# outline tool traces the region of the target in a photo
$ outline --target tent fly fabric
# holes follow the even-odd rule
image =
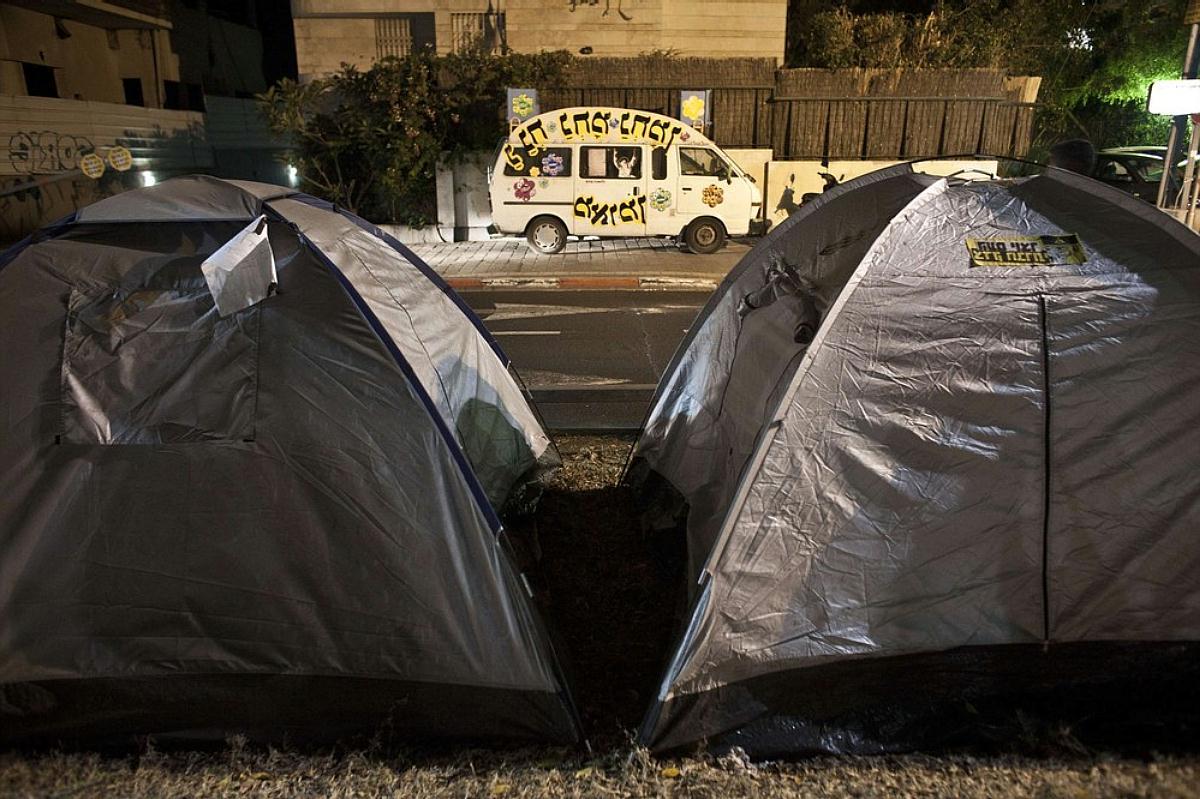
[[[495,343],[459,298],[412,253],[368,224],[321,201],[278,187],[197,177],[177,179],[100,201],[0,255],[0,670],[0,744],[124,738],[131,735],[207,737],[239,732],[267,740],[318,740],[382,728],[403,737],[578,741],[579,727],[547,636],[508,552],[496,509],[525,500],[557,456]]]
[[[1112,687],[1135,685],[1131,701],[1156,696],[1182,712],[1196,713],[1200,653],[1200,238],[1152,207],[1080,176],[1052,169],[1034,178],[975,182],[929,177],[904,164],[837,187],[804,207],[763,241],[732,271],[697,319],[661,381],[627,473],[659,528],[683,519],[694,586],[685,626],[641,735],[654,750],[740,745],[753,755],[882,751],[958,741],[984,704],[999,708],[1018,695],[1092,713],[1096,696],[1118,706],[1126,697]]]

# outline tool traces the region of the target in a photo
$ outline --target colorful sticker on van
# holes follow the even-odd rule
[[[665,211],[669,208],[672,196],[670,191],[662,188],[658,188],[651,192],[648,197],[651,208],[660,212]]]
[[[554,153],[549,153],[542,159],[541,173],[548,177],[554,177],[560,174],[563,170],[564,164],[564,160],[561,155]]]
[[[527,178],[523,178],[513,183],[514,196],[523,202],[529,202],[536,192],[534,181]]]
[[[715,207],[724,201],[723,190],[719,187],[711,184],[702,190],[702,202],[710,207]]]

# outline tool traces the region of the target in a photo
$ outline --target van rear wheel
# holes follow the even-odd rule
[[[710,254],[716,252],[724,245],[726,236],[723,225],[717,220],[710,218],[702,218],[693,221],[684,231],[684,241],[687,247],[692,253],[701,254]]]
[[[567,238],[567,229],[561,221],[554,217],[542,216],[534,219],[527,228],[526,235],[529,246],[536,252],[549,255],[561,252],[565,246]]]

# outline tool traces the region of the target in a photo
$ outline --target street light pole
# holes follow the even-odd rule
[[[1179,198],[1185,198],[1190,194],[1188,190],[1193,174],[1191,156],[1189,152],[1184,185],[1178,188],[1178,193],[1175,197],[1168,196],[1172,181],[1173,165],[1179,161],[1187,132],[1188,116],[1176,116],[1173,121],[1165,155],[1164,166],[1156,204],[1162,209],[1175,208]],[[1184,20],[1191,28],[1182,74],[1182,79],[1195,79],[1200,71],[1200,0],[1190,0]],[[1189,150],[1194,153],[1196,141],[1193,135],[1193,143]]]

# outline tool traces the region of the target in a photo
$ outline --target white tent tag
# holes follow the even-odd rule
[[[265,216],[260,216],[205,260],[201,268],[220,315],[225,317],[261,302],[270,294],[270,288],[278,282],[273,255],[267,235]]]

